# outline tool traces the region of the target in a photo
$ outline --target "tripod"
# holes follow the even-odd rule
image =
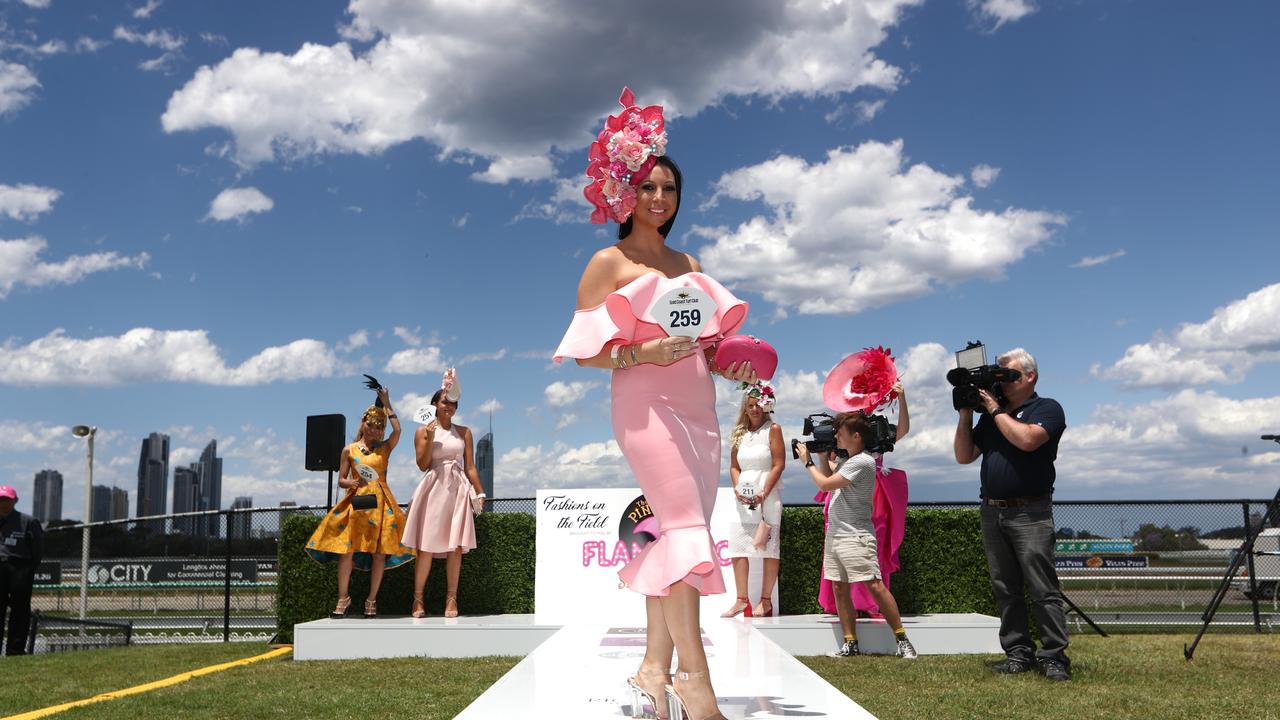
[[[1268,504],[1258,528],[1254,530],[1246,517],[1245,528],[1245,539],[1225,573],[1202,617],[1202,626],[1193,642],[1188,646],[1184,645],[1184,655],[1187,661],[1192,661],[1194,652],[1216,613],[1242,564],[1247,564],[1253,609],[1255,632],[1261,631],[1254,561],[1254,543],[1259,532],[1268,525],[1280,522],[1280,489]],[[1280,444],[1280,435],[1262,435],[1261,439],[1274,441]]]

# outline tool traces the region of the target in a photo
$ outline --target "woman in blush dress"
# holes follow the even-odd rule
[[[433,395],[431,403],[435,408],[435,420],[415,432],[416,463],[424,473],[411,501],[404,536],[404,543],[418,552],[411,616],[418,618],[426,617],[423,595],[433,558],[446,557],[446,592],[444,618],[458,617],[457,595],[462,555],[476,547],[474,514],[478,514],[485,498],[474,460],[472,433],[470,429],[452,422],[458,406],[459,394],[454,391],[453,374],[451,369],[445,376],[444,386]]]
[[[699,622],[700,595],[724,592],[724,584],[708,527],[716,495],[720,469],[720,442],[712,373],[720,373],[733,380],[756,382],[755,373],[748,367],[715,368],[714,343],[741,327],[748,306],[703,272],[696,258],[665,245],[680,203],[681,175],[676,165],[665,156],[666,139],[660,106],[637,107],[628,88],[620,99],[624,111],[611,118],[591,150],[587,196],[596,207],[592,222],[618,221],[620,241],[593,254],[578,287],[577,312],[554,357],[573,358],[582,366],[611,370],[612,424],[616,439],[660,525],[660,536],[644,547],[618,575],[629,588],[646,596],[646,653],[638,674],[627,680],[633,689],[633,710],[646,696],[660,719],[674,711],[699,720],[720,717],[702,643]],[[668,333],[650,311],[671,291],[709,296],[715,307],[696,337]],[[678,673],[669,677],[673,652],[678,656]]]
[[[732,559],[737,595],[736,602],[721,617],[733,617],[743,613],[747,616],[767,617],[773,615],[772,594],[778,577],[781,515],[781,477],[785,464],[785,447],[781,427],[771,420],[775,399],[772,387],[763,384],[748,387],[731,439],[730,475],[734,485],[738,518],[731,532],[727,555]],[[762,558],[763,568],[760,602],[753,611],[748,594],[750,558]]]

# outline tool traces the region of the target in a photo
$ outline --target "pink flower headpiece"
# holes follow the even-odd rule
[[[893,388],[899,378],[890,349],[880,346],[863,350],[847,357],[833,369],[826,379],[823,389],[823,401],[827,407],[838,412],[862,411],[868,413],[895,400],[897,395]]]
[[[631,216],[637,202],[635,189],[648,175],[656,163],[656,158],[664,155],[667,141],[664,125],[663,108],[657,105],[642,108],[636,105],[634,96],[629,87],[624,87],[618,102],[624,107],[620,115],[610,115],[598,137],[589,147],[589,164],[585,174],[592,180],[584,189],[585,198],[594,206],[590,221],[599,224],[611,219],[621,224]]]
[[[774,388],[765,381],[761,381],[754,384],[744,382],[740,382],[739,389],[745,391],[745,397],[752,397],[757,399],[757,404],[763,410],[767,412],[772,412],[775,404],[776,398]]]

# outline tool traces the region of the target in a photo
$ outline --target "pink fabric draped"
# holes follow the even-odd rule
[[[882,458],[877,458],[877,480],[873,498],[873,511],[872,515],[883,582],[888,588],[891,574],[899,568],[898,551],[905,533],[905,518],[908,499],[908,487],[906,473],[900,469],[884,467]],[[850,586],[850,594],[855,608],[874,615],[880,611],[877,603],[861,582]],[[825,579],[819,567],[820,588],[819,603],[826,613],[836,614],[836,598],[831,581]],[[823,503],[824,531],[827,527],[830,493],[824,491],[816,494],[813,501]]]

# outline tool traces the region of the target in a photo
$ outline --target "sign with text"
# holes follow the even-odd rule
[[[1120,569],[1145,568],[1149,566],[1149,557],[1142,555],[1114,556],[1103,556],[1094,555],[1090,556],[1055,556],[1055,568],[1059,570],[1068,569]]]
[[[128,584],[189,583],[223,581],[226,564],[224,560],[172,560],[168,559],[144,560],[111,560],[91,562],[88,568],[88,580],[91,585],[104,586]],[[235,582],[257,581],[258,561],[251,559],[231,560],[230,568],[231,580]]]
[[[62,583],[61,564],[57,561],[43,561],[35,569],[33,584],[54,585]]]
[[[661,536],[659,524],[643,495],[635,488],[592,489],[539,490],[537,495],[535,609],[537,623],[557,624],[583,622],[644,624],[645,618],[644,596],[621,586],[617,573],[646,545]],[[715,618],[732,603],[734,579],[728,552],[728,537],[737,517],[732,490],[720,487],[710,525],[711,536],[728,594],[704,597],[701,605],[703,618]],[[751,598],[758,599],[763,561],[751,561]]]
[[[1055,553],[1076,554],[1100,554],[1104,553],[1127,554],[1133,553],[1134,549],[1132,540],[1056,540],[1055,545]]]

